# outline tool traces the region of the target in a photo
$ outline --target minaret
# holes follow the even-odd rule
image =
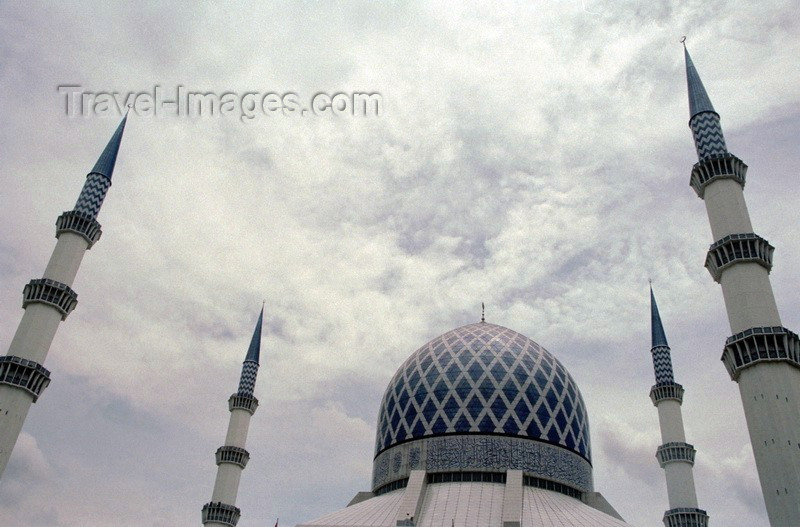
[[[258,370],[263,317],[263,305],[261,310],[242,369],[238,391],[229,398],[229,409],[231,413],[225,444],[216,451],[216,460],[218,470],[211,501],[202,508],[202,522],[206,527],[235,526],[240,518],[240,509],[235,506],[241,474],[249,460],[249,454],[245,448],[250,419],[257,409],[258,401],[253,394]]]
[[[690,184],[706,205],[714,243],[710,246],[705,265],[715,281],[721,285],[732,334],[725,343],[722,359],[732,380],[738,383],[763,494],[772,527],[800,527],[800,342],[796,334],[782,326],[769,278],[774,248],[753,231],[743,193],[747,167],[741,160],[728,152],[721,127],[719,114],[715,111],[689,55],[685,49],[691,128],[699,160],[693,167]]]
[[[661,467],[665,472],[670,509],[665,512],[663,522],[666,527],[704,527],[708,525],[708,517],[705,511],[698,508],[692,469],[696,452],[693,445],[686,443],[681,407],[684,390],[682,386],[674,381],[670,350],[661,321],[654,295],[651,287],[650,291],[651,309],[652,358],[654,366],[656,383],[651,389],[650,396],[653,403],[657,408],[663,444],[657,448],[656,456]]]
[[[96,218],[109,188],[127,117],[122,120],[94,167],[87,176],[85,183],[73,210],[64,212],[56,221],[56,245],[42,278],[31,280],[23,289],[23,302],[24,314],[5,356],[0,357],[0,477],[5,468],[30,408],[50,382],[50,373],[43,365],[60,322],[66,319],[77,303],[77,295],[71,287],[85,252],[97,242],[101,235],[101,228]]]

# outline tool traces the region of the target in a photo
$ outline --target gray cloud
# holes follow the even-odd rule
[[[195,89],[295,91],[304,98],[318,91],[379,91],[385,99],[385,115],[374,119],[334,118],[191,119],[130,117],[110,194],[100,216],[104,237],[86,256],[75,285],[81,303],[59,331],[47,361],[54,381],[33,409],[0,490],[0,523],[42,525],[140,525],[140,510],[151,510],[154,525],[196,524],[214,482],[213,452],[225,435],[227,395],[234,390],[261,300],[268,300],[258,396],[262,402],[247,442],[252,458],[241,484],[242,525],[294,524],[340,507],[369,485],[375,418],[385,384],[404,359],[427,340],[455,326],[477,320],[484,300],[489,319],[529,335],[560,357],[579,383],[593,421],[595,485],[633,525],[657,525],[667,503],[654,451],[658,443],[656,413],[647,396],[651,382],[646,282],[653,277],[680,381],[688,388],[684,409],[688,433],[699,449],[698,494],[717,524],[735,527],[765,523],[737,392],[718,360],[727,329],[720,291],[701,266],[710,240],[704,207],[687,185],[694,154],[688,129],[680,36],[688,33],[693,55],[724,124],[729,147],[749,164],[747,195],[756,228],[778,248],[772,278],[786,327],[797,327],[798,301],[791,285],[800,281],[792,218],[796,207],[797,70],[798,28],[786,1],[751,5],[574,1],[469,8],[417,2],[272,3],[267,7],[198,5],[190,8],[25,5],[0,7],[0,112],[0,172],[4,188],[0,240],[0,342],[9,342],[18,323],[21,286],[42,271],[53,246],[53,220],[71,204],[117,120],[65,118],[56,85],[75,82],[89,89],[126,91],[181,84]]]

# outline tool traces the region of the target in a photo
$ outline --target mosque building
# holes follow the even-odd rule
[[[589,418],[580,388],[558,358],[533,340],[513,330],[485,320],[449,330],[414,351],[391,378],[379,406],[371,485],[342,508],[297,527],[623,527],[628,525],[594,485]],[[774,527],[798,527],[800,520],[800,343],[796,334],[782,326],[769,281],[773,247],[752,230],[743,194],[747,166],[727,150],[719,120],[687,50],[685,56],[692,133],[699,159],[691,171],[691,186],[706,205],[713,238],[705,266],[721,286],[733,334],[724,344],[722,360],[732,380],[738,383],[770,523]],[[78,302],[71,287],[84,253],[100,238],[100,226],[96,219],[110,183],[127,116],[120,124],[89,176],[74,208],[57,219],[57,244],[43,277],[26,284],[23,294],[24,315],[6,356],[0,357],[0,477],[30,408],[50,382],[43,364],[56,330]],[[696,496],[693,472],[695,448],[686,442],[681,411],[684,388],[675,381],[669,345],[651,287],[651,353],[656,381],[649,395],[657,410],[663,444],[653,449],[666,478],[669,507],[662,516],[665,527],[706,527],[711,520]],[[235,527],[242,512],[235,506],[241,475],[251,455],[245,448],[249,423],[259,404],[254,394],[260,359],[263,306],[243,364],[239,386],[228,402],[231,415],[224,444],[216,451],[217,475],[210,501],[203,506],[200,519],[206,527]]]

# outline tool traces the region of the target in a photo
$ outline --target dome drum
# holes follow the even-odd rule
[[[411,470],[424,470],[428,473],[463,471],[494,472],[504,472],[508,470],[522,470],[525,475],[557,482],[583,492],[593,492],[592,467],[586,459],[564,448],[539,441],[515,437],[465,434],[428,438],[402,443],[384,451],[375,458],[373,469],[372,491],[392,482],[409,477]]]

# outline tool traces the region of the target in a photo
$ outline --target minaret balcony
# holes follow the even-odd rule
[[[21,388],[31,394],[35,403],[42,392],[50,384],[50,372],[45,368],[36,362],[15,356],[2,356],[0,359],[0,384],[6,384]]]
[[[236,393],[229,398],[229,410],[232,411],[235,409],[242,409],[248,411],[252,415],[254,414],[258,406],[258,399],[253,396],[243,395]]]
[[[710,246],[707,256],[705,266],[715,281],[719,283],[724,270],[737,263],[744,262],[752,262],[760,264],[770,272],[772,264],[774,248],[764,239],[753,233],[731,234],[719,240]]]
[[[737,157],[731,154],[727,153],[710,155],[694,165],[691,173],[690,184],[700,198],[704,198],[704,193],[706,186],[719,179],[732,179],[736,181],[744,188],[746,180],[747,165]]]
[[[71,232],[80,235],[87,241],[88,245],[87,250],[91,248],[100,238],[102,233],[100,224],[97,220],[79,211],[71,210],[73,211],[65,211],[62,215],[58,217],[56,224],[56,239],[64,232]]]
[[[229,463],[237,465],[244,469],[248,462],[250,457],[248,451],[242,448],[227,445],[219,448],[216,452],[216,461],[217,465],[224,463]]]
[[[77,294],[68,285],[49,279],[43,278],[31,280],[25,287],[23,293],[23,308],[32,303],[42,303],[56,308],[62,315],[62,320],[65,320],[68,315],[77,305]]]
[[[235,527],[240,517],[241,513],[240,509],[232,505],[230,505],[220,502],[212,502],[205,504],[202,510],[202,521],[204,524],[213,522]]]
[[[737,381],[742,370],[759,363],[766,362],[788,362],[793,365],[800,368],[800,341],[797,334],[781,326],[752,328],[729,337],[726,341],[725,348],[721,358],[732,380]]]
[[[705,510],[694,508],[674,508],[665,512],[663,519],[664,527],[707,527],[709,518]]]
[[[681,404],[683,399],[684,389],[679,383],[658,383],[651,388],[650,397],[654,405],[657,406],[661,402],[665,400],[674,400]]]
[[[668,442],[658,447],[656,455],[662,469],[666,464],[674,462],[686,462],[694,465],[696,451],[692,444],[681,442]]]

